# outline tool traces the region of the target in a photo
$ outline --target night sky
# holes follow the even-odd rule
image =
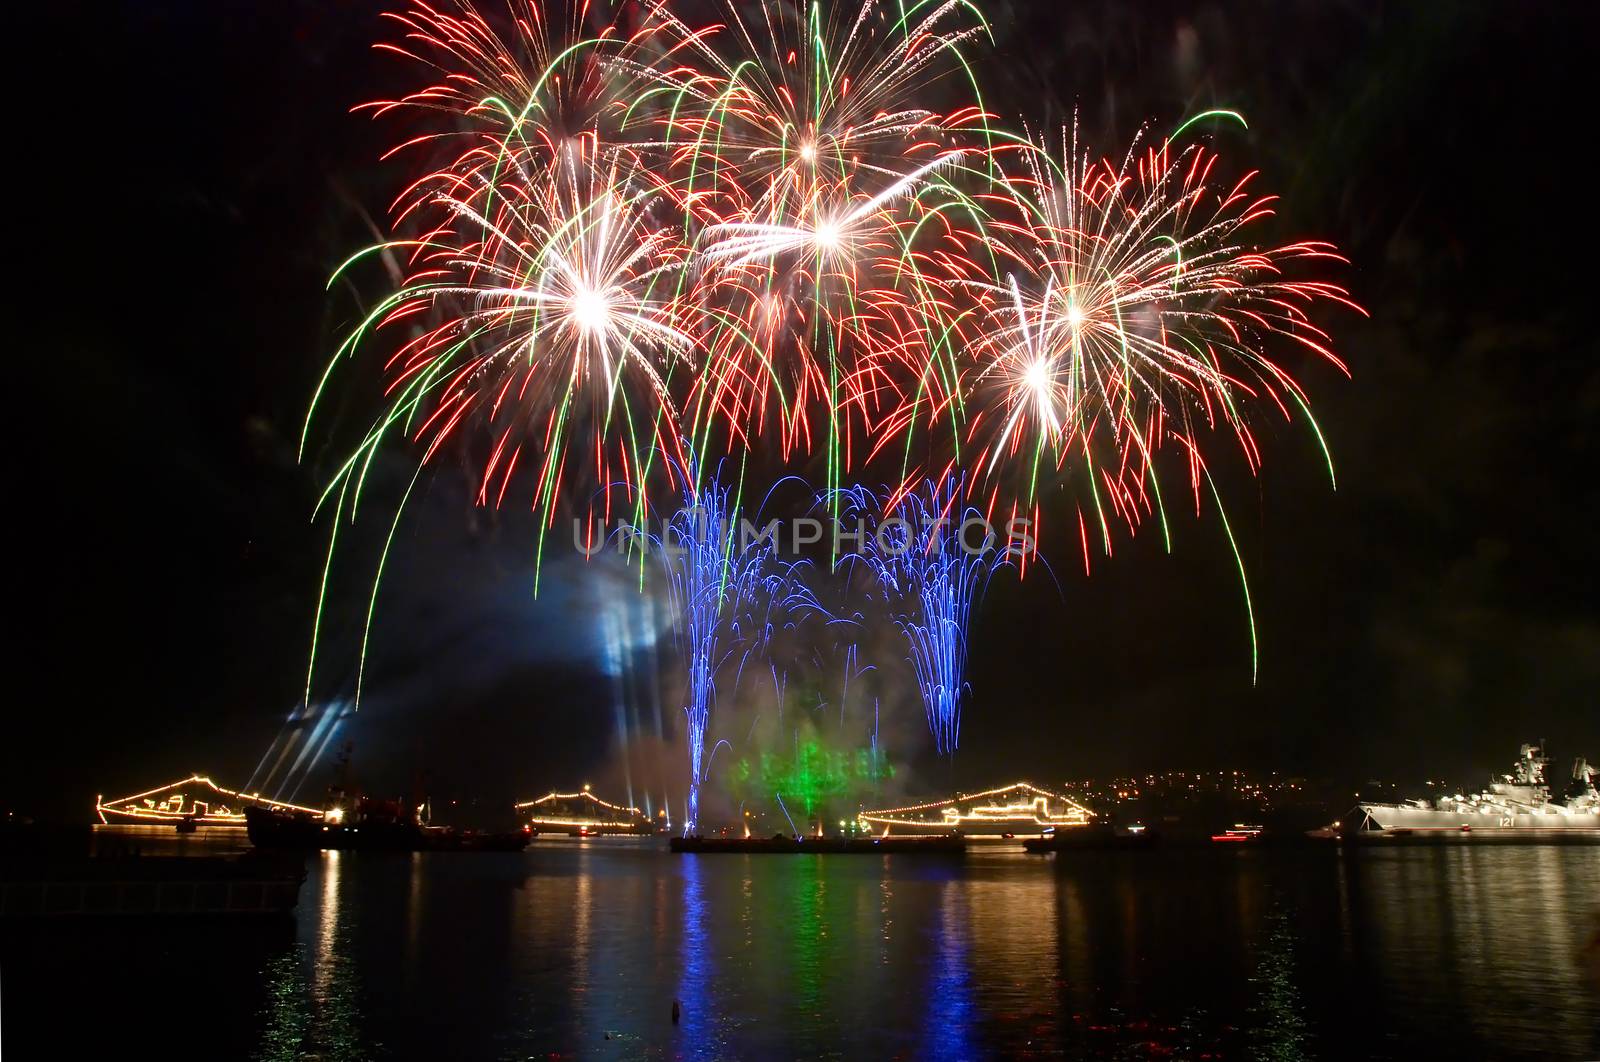
[[[1058,578],[997,579],[975,620],[962,749],[931,786],[1244,765],[1300,774],[1474,779],[1542,736],[1560,761],[1600,754],[1600,605],[1593,568],[1600,378],[1593,324],[1588,91],[1596,27],[1581,5],[1279,3],[1170,5],[1023,1],[983,5],[999,41],[979,70],[992,110],[1046,129],[1077,113],[1085,138],[1114,155],[1148,119],[1159,130],[1210,106],[1240,109],[1251,123],[1217,144],[1284,198],[1273,234],[1332,239],[1354,262],[1341,278],[1372,315],[1323,314],[1354,379],[1317,365],[1301,372],[1338,467],[1336,493],[1306,429],[1262,420],[1265,470],[1253,480],[1235,457],[1217,463],[1254,592],[1262,659],[1256,685],[1234,559],[1216,517],[1176,520],[1172,556],[1155,533],[1125,540],[1084,579],[1075,538],[1044,542]],[[367,242],[406,175],[376,163],[393,132],[349,107],[414,85],[414,70],[368,47],[386,33],[376,4],[320,0],[187,4],[143,0],[118,6],[36,5],[10,43],[26,74],[12,98],[12,349],[23,378],[12,397],[14,564],[13,675],[0,802],[20,812],[81,819],[94,801],[198,770],[241,784],[300,697],[326,527],[309,519],[334,451],[294,459],[301,419],[329,352],[376,287],[323,290],[332,267]],[[367,777],[398,787],[420,769],[452,791],[524,797],[606,773],[612,688],[587,629],[594,571],[558,558],[537,601],[527,518],[475,509],[448,460],[430,477],[402,537],[379,611],[366,704],[349,733]],[[335,606],[324,678],[331,691],[351,686],[353,594]],[[399,476],[413,455],[393,453],[387,473]]]

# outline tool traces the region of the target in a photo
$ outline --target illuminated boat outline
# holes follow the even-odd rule
[[[592,793],[590,786],[586,785],[579,791],[565,794],[554,790],[542,797],[514,805],[516,810],[528,814],[527,824],[539,832],[563,832],[575,835],[602,835],[611,834],[642,835],[656,833],[656,827],[639,808],[623,806],[606,801]],[[586,801],[603,810],[591,816],[570,813],[556,807],[553,814],[543,814],[537,809],[547,805],[554,805],[564,801]]]
[[[1051,831],[1084,827],[1093,821],[1095,813],[1070,798],[1023,781],[1009,785],[909,806],[861,812],[857,819],[867,828],[879,828],[886,834],[896,827],[926,831],[959,832],[969,837],[1003,837],[1006,833],[1034,835]],[[1027,798],[1000,803],[991,799],[1021,791]],[[1059,812],[1052,810],[1052,805],[1063,805],[1065,810]],[[990,800],[988,804],[970,804],[981,800]]]
[[[258,793],[244,793],[219,786],[207,776],[195,775],[138,793],[108,801],[97,794],[95,811],[102,824],[176,825],[190,821],[199,826],[242,829],[246,826],[244,808],[251,805],[308,813],[321,818],[323,811],[265,797]],[[192,799],[182,790],[196,784],[228,799],[228,804],[221,801]],[[159,794],[166,794],[161,801],[150,799]]]

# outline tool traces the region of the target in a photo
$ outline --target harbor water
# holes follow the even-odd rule
[[[660,840],[539,841],[520,854],[314,853],[293,919],[131,923],[102,919],[5,928],[3,1038],[16,1057],[148,1057],[300,1059],[1217,1058],[1600,1058],[1600,1011],[1594,938],[1600,913],[1600,847],[1461,844],[1353,850],[1339,846],[1027,854],[1018,849],[978,848],[963,856],[670,855]]]

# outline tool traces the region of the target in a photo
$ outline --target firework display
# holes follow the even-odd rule
[[[989,41],[989,26],[968,0],[627,4],[609,25],[594,5],[512,0],[504,8],[461,1],[392,15],[399,38],[380,45],[431,72],[417,92],[369,106],[385,122],[409,123],[390,156],[413,167],[392,207],[391,237],[347,261],[340,274],[379,258],[395,281],[346,336],[316,390],[301,447],[347,362],[376,360],[383,405],[325,489],[337,525],[355,514],[375,454],[393,441],[410,447],[423,468],[448,449],[469,461],[479,506],[529,505],[539,518],[539,555],[559,514],[609,527],[615,508],[641,524],[656,498],[683,499],[659,541],[673,545],[667,564],[686,667],[691,831],[709,758],[706,727],[722,665],[754,650],[781,572],[770,547],[735,541],[746,469],[803,465],[836,517],[848,510],[881,531],[844,559],[868,569],[906,643],[938,750],[958,743],[969,612],[992,571],[1014,557],[1010,541],[967,550],[956,538],[969,512],[1007,529],[1022,518],[1030,530],[1019,573],[1052,511],[1085,560],[1154,517],[1170,541],[1161,466],[1180,467],[1197,513],[1215,491],[1208,463],[1220,437],[1258,469],[1257,410],[1316,426],[1307,394],[1282,358],[1296,355],[1345,369],[1312,312],[1323,303],[1360,308],[1318,270],[1344,260],[1323,241],[1259,242],[1255,234],[1274,209],[1253,173],[1234,176],[1205,137],[1242,119],[1228,111],[1205,112],[1163,137],[1144,130],[1118,159],[1095,155],[1072,126],[1057,134],[1011,133],[984,105],[969,59]],[[741,471],[736,483],[703,474],[724,459]],[[848,485],[870,475],[890,488],[877,493]]]
[[[869,572],[891,618],[904,637],[929,726],[941,753],[954,753],[958,743],[971,610],[997,566],[1008,563],[1013,544],[998,542],[990,525],[976,509],[964,505],[961,481],[953,479],[940,483],[929,482],[922,490],[905,493],[881,520],[875,517],[884,510],[879,497],[860,487],[846,491],[845,516],[862,518],[861,545],[842,559],[843,566],[862,565]]]
[[[722,23],[690,27],[665,4],[648,5],[634,30],[599,25],[587,4],[560,11],[514,3],[502,19],[464,5],[446,12],[425,7],[394,17],[406,32],[388,48],[445,74],[440,82],[370,109],[386,121],[406,114],[423,124],[391,154],[426,163],[393,204],[393,238],[351,258],[339,273],[373,257],[395,264],[402,277],[337,350],[314,399],[303,442],[343,361],[380,349],[386,404],[328,489],[354,507],[373,453],[395,435],[410,439],[426,464],[454,441],[480,460],[479,505],[530,498],[548,525],[562,501],[624,491],[637,516],[651,489],[668,489],[657,454],[683,458],[682,439],[704,454],[774,445],[785,458],[821,455],[830,488],[896,434],[939,417],[962,387],[959,283],[975,280],[983,210],[964,185],[991,181],[997,136],[975,101],[938,112],[918,102],[921,89],[972,84],[959,52],[987,31],[969,4],[905,7],[869,0],[855,8],[770,3],[754,26],[731,4]]]
[[[1224,180],[1217,153],[1182,138],[1213,123],[1195,122],[1129,150],[1119,162],[1096,158],[1069,129],[1060,141],[1004,133],[983,106],[962,51],[981,47],[988,29],[971,4],[731,4],[713,21],[692,24],[660,0],[633,10],[632,28],[598,24],[594,8],[515,3],[495,20],[469,5],[397,14],[403,40],[387,47],[445,73],[442,81],[372,110],[426,120],[394,153],[434,163],[396,199],[393,239],[370,249],[410,268],[338,350],[318,400],[341,362],[375,346],[383,350],[386,406],[335,482],[357,492],[372,450],[391,435],[410,437],[425,463],[473,428],[482,462],[477,502],[504,505],[518,476],[547,524],[564,499],[624,490],[638,513],[649,491],[671,485],[656,456],[774,449],[784,457],[820,455],[828,490],[887,450],[901,484],[963,468],[987,488],[985,512],[1037,508],[1042,493],[1079,470],[1101,528],[1115,515],[1132,525],[1161,502],[1153,454],[1176,443],[1198,501],[1208,428],[1225,427],[1254,469],[1260,459],[1246,404],[1310,416],[1306,394],[1273,354],[1277,339],[1340,365],[1308,309],[1320,300],[1354,305],[1339,286],[1297,274],[1340,257],[1317,240],[1258,247],[1248,230],[1272,212],[1273,197],[1253,192],[1254,175]]]
[[[1252,192],[1254,173],[1228,184],[1217,180],[1218,156],[1199,145],[1179,146],[1169,139],[1129,151],[1120,163],[1094,159],[1064,132],[1058,156],[1043,144],[1021,155],[1022,172],[1007,178],[985,233],[985,245],[1000,265],[997,278],[964,282],[977,302],[967,392],[955,397],[968,405],[966,464],[983,480],[1017,473],[1005,498],[1033,509],[1045,485],[1057,482],[1070,458],[1078,457],[1107,553],[1111,549],[1107,513],[1135,528],[1142,514],[1162,505],[1153,454],[1165,444],[1177,444],[1190,471],[1190,489],[1199,508],[1208,430],[1222,426],[1234,436],[1252,472],[1261,459],[1244,404],[1262,401],[1284,414],[1302,413],[1321,440],[1302,388],[1268,353],[1274,336],[1345,369],[1306,310],[1321,300],[1358,309],[1342,288],[1324,281],[1291,277],[1297,266],[1343,260],[1327,242],[1305,241],[1260,248],[1248,242],[1247,227],[1271,214],[1273,197]],[[1202,117],[1238,119],[1232,112],[1213,112]]]
[[[786,626],[816,607],[803,578],[804,564],[779,560],[771,539],[751,539],[733,488],[710,476],[702,486],[694,486],[694,477],[685,474],[683,504],[668,520],[664,534],[650,544],[665,569],[673,610],[678,619],[676,635],[687,678],[684,706],[690,771],[684,821],[685,834],[695,833],[699,822],[699,798],[715,749],[706,748],[709,721],[718,695],[718,677],[731,669],[734,687],[749,657],[771,639],[775,628]]]
[[[862,443],[870,447],[892,400],[879,364],[886,351],[941,350],[951,305],[939,297],[942,274],[926,249],[958,228],[942,211],[969,201],[950,181],[984,154],[986,113],[973,101],[938,111],[921,100],[922,90],[946,79],[971,84],[960,51],[988,29],[969,3],[898,5],[869,0],[861,4],[725,4],[711,26],[689,26],[666,3],[651,3],[652,17],[673,47],[654,98],[669,97],[673,104],[654,126],[665,151],[669,188],[682,204],[695,249],[694,303],[707,311],[712,327],[703,344],[706,367],[690,401],[691,430],[709,434],[712,419],[722,422],[724,436],[743,443],[772,437],[785,456],[822,449],[829,486],[836,485]]]

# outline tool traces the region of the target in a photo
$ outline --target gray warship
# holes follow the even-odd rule
[[[1600,842],[1600,795],[1595,786],[1596,772],[1583,757],[1575,761],[1569,786],[1559,800],[1554,800],[1544,772],[1549,763],[1541,745],[1523,744],[1514,768],[1477,794],[1445,796],[1432,800],[1412,800],[1401,803],[1358,803],[1357,820],[1350,825],[1358,832],[1398,835],[1432,832],[1449,832],[1494,835],[1532,831],[1551,834],[1590,835]]]

